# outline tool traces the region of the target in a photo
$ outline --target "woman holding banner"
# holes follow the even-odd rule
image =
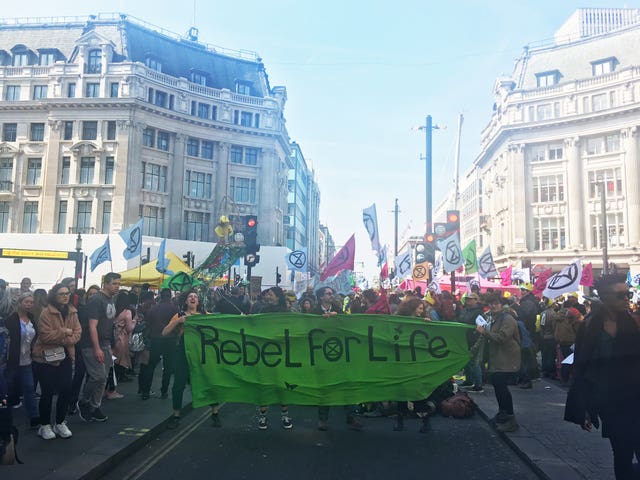
[[[162,331],[162,336],[169,336],[175,331],[177,335],[175,362],[174,381],[172,389],[172,397],[173,415],[167,424],[167,428],[174,429],[178,427],[180,423],[183,394],[189,375],[189,369],[185,351],[184,336],[184,323],[189,316],[204,313],[201,309],[198,295],[196,291],[191,290],[184,293],[179,305],[180,311],[172,317],[168,324]],[[211,418],[213,427],[221,427],[218,404],[211,405]]]

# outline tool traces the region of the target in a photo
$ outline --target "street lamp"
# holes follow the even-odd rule
[[[437,125],[433,125],[431,116],[427,114],[425,125],[418,127],[418,130],[425,130],[426,137],[425,154],[425,197],[426,215],[425,234],[432,232],[432,130],[441,128]]]
[[[76,240],[76,244],[75,249],[76,251],[75,277],[77,281],[81,277],[82,267],[82,261],[83,257],[82,250],[82,244],[83,240],[79,231]]]

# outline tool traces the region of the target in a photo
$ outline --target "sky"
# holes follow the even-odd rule
[[[376,203],[381,243],[394,250],[394,204],[397,197],[399,206],[398,227],[400,239],[424,234],[425,202],[425,132],[418,130],[429,113],[440,128],[433,131],[433,200],[434,210],[453,184],[458,115],[464,115],[461,139],[460,173],[468,170],[479,151],[480,133],[490,120],[493,102],[493,87],[496,77],[510,74],[525,45],[552,38],[554,33],[578,7],[640,7],[640,1],[498,0],[443,2],[416,0],[381,1],[325,0],[321,2],[302,0],[241,1],[197,0],[182,1],[150,0],[122,1],[22,0],[3,10],[2,17],[81,16],[106,12],[126,13],[175,33],[184,34],[195,21],[202,42],[229,48],[256,51],[264,61],[271,86],[286,86],[288,97],[285,112],[289,137],[300,145],[306,159],[313,165],[321,193],[320,221],[328,227],[338,248],[356,233],[356,270],[374,273],[376,260],[362,222],[362,209]]]

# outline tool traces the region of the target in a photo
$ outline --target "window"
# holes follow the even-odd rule
[[[606,153],[614,153],[620,151],[620,138],[619,134],[612,134],[602,137],[594,137],[588,138],[586,142],[585,153],[588,155],[596,155]]]
[[[2,140],[5,142],[15,142],[17,135],[17,123],[3,123]]]
[[[604,93],[603,94],[593,95],[592,98],[592,111],[597,112],[595,111],[600,111],[605,109],[608,107],[607,102],[607,95],[608,94]]]
[[[207,75],[199,72],[191,72],[191,81],[194,83],[199,84],[205,86],[207,85]]]
[[[603,184],[605,187],[605,199],[614,198],[624,195],[621,168],[617,168],[613,168],[601,170],[591,171],[588,173],[589,191],[589,198],[597,200],[601,198],[601,189]]]
[[[547,87],[555,85],[559,82],[560,73],[557,69],[552,71],[543,72],[539,73],[536,73],[537,86],[538,88]]]
[[[167,93],[162,91],[156,91],[155,93],[155,97],[154,104],[158,106],[165,107],[166,109],[167,103]]]
[[[166,192],[167,167],[145,162],[143,162],[143,179],[142,188],[152,191]]]
[[[537,120],[545,120],[550,119],[553,117],[552,106],[551,104],[544,104],[542,105],[538,105],[537,108]]]
[[[245,164],[254,166],[257,165],[258,150],[254,148],[245,148]]]
[[[35,87],[34,85],[33,96],[33,100],[47,99],[48,87],[45,85],[36,85]]]
[[[144,146],[151,147],[155,147],[155,130],[151,128],[146,128],[143,132],[143,142]]]
[[[164,227],[165,209],[163,208],[151,206],[146,206],[140,205],[140,216],[144,218],[143,227],[143,235],[163,237],[164,235]]]
[[[76,94],[76,83],[72,83],[74,82],[70,83],[69,83],[67,87],[67,97],[70,98],[75,98]]]
[[[115,140],[116,138],[116,121],[107,121],[107,140]]]
[[[169,134],[168,132],[158,131],[157,138],[157,148],[161,150],[168,151],[169,151],[170,144],[169,139]]]
[[[29,65],[29,57],[27,53],[18,53],[14,54],[13,62],[13,66],[25,66]]]
[[[564,188],[562,175],[551,175],[549,176],[533,177],[533,202],[553,202],[564,201]]]
[[[202,103],[198,103],[198,111],[197,115],[199,118],[208,119],[210,118],[210,106],[207,104]]]
[[[94,49],[89,51],[88,57],[87,68],[86,73],[93,74],[97,74],[101,73],[101,61],[102,53],[100,49]]]
[[[30,140],[33,141],[44,141],[44,123],[31,123],[30,126]]]
[[[195,157],[197,157],[199,152],[199,140],[191,137],[189,137],[187,141],[187,155]]]
[[[5,89],[5,100],[10,101],[16,101],[20,100],[20,86],[12,85],[7,85]]]
[[[80,175],[79,184],[92,184],[94,177],[95,159],[92,157],[81,157]]]
[[[257,112],[254,116],[254,126],[255,128],[259,128],[260,124],[260,116]]]
[[[616,152],[620,150],[620,138],[619,134],[613,134],[605,136],[605,146],[606,152]]]
[[[65,121],[64,124],[63,136],[63,140],[72,140],[73,132],[73,121]]]
[[[160,72],[162,72],[162,63],[156,59],[149,57],[147,57],[146,62],[147,67],[153,70]]]
[[[607,225],[606,236],[603,236],[602,215],[590,215],[591,239],[591,248],[602,248],[606,239],[608,247],[621,247],[626,245],[626,237],[624,220],[624,216],[622,212],[607,212]]]
[[[0,202],[0,233],[8,233],[9,208],[9,202],[5,201]]]
[[[186,195],[194,198],[207,199],[211,198],[211,191],[212,175],[199,172],[196,172],[187,170],[185,173],[185,191]]]
[[[205,213],[199,212],[185,211],[185,239],[195,241],[208,241],[209,237],[209,219],[210,215]]]
[[[213,159],[213,142],[207,141],[202,141],[201,144],[201,157],[205,159]]]
[[[591,62],[592,66],[592,75],[595,76],[606,74],[614,71],[618,63],[617,58],[613,57],[608,58]]]
[[[253,117],[252,113],[246,112],[241,112],[240,121],[240,125],[243,126],[251,127],[252,125]]]
[[[534,218],[534,225],[535,245],[534,250],[557,250],[565,248],[566,243],[565,228],[565,222],[564,217],[551,217],[547,218]]]
[[[91,223],[92,201],[78,201],[77,206],[76,222],[76,226],[78,233],[88,233],[91,227]]]
[[[66,233],[67,216],[68,210],[68,201],[60,201],[58,207],[57,233],[60,234]]]
[[[249,83],[241,82],[236,82],[236,93],[238,93],[244,95],[251,95],[251,86]]]
[[[231,162],[234,163],[241,164],[243,159],[243,148],[239,146],[232,146],[231,149]]]
[[[40,65],[43,66],[51,65],[55,63],[56,59],[56,54],[52,52],[47,52],[49,53],[41,53],[40,56]]]
[[[82,121],[82,140],[97,140],[97,121]]]
[[[558,160],[563,158],[563,148],[562,144],[559,144],[555,145],[550,145],[549,148],[548,154],[549,156],[549,160]]]
[[[0,191],[11,191],[13,186],[13,160],[9,159],[0,159]]]
[[[100,84],[98,83],[87,83],[86,86],[86,95],[84,95],[88,98],[96,98],[100,96]]]
[[[70,180],[70,157],[66,156],[62,158],[61,174],[60,179],[60,184],[65,185],[69,184]]]
[[[108,234],[110,231],[111,215],[112,201],[104,201],[103,204],[102,213],[101,232],[104,234]]]
[[[39,158],[29,158],[27,162],[27,176],[26,185],[39,185],[41,180],[42,160]]]
[[[112,82],[110,85],[110,97],[113,98],[117,98],[119,95],[119,83],[117,82]]]
[[[24,207],[23,224],[22,233],[36,233],[38,228],[38,201],[28,201],[24,203]]]
[[[247,203],[256,204],[256,180],[252,179],[236,177],[230,177],[230,191],[232,200],[241,203]]]
[[[108,156],[110,157],[106,157],[105,164],[105,171],[104,184],[109,185],[114,184],[114,174],[115,166],[114,157]]]

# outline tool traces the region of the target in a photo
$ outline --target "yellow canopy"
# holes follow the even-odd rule
[[[170,275],[162,274],[156,270],[157,259],[139,267],[135,267],[120,273],[121,275],[121,285],[126,286],[130,286],[147,283],[153,288],[159,289],[162,282]],[[174,273],[181,271],[191,274],[193,270],[172,252],[166,252],[166,256],[169,260],[168,270]]]

